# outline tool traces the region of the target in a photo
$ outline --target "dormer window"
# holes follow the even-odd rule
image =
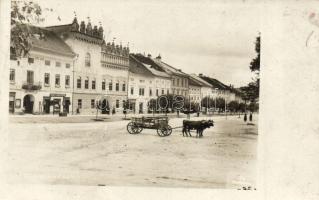
[[[86,67],[90,67],[91,65],[91,61],[90,63],[91,59],[90,53],[87,53],[85,57],[85,65]]]

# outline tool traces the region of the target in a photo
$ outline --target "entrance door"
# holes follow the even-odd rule
[[[69,113],[70,98],[69,97],[65,97],[64,100],[63,108],[63,112],[65,112]]]
[[[50,112],[50,98],[48,97],[44,97],[43,102],[43,112],[47,114],[51,113]]]
[[[139,113],[143,113],[143,103],[139,103]]]
[[[109,111],[109,104],[107,100],[105,98],[102,102],[102,104],[100,108],[102,110],[102,114],[110,114]]]
[[[15,109],[15,93],[11,92],[9,94],[9,111],[10,113],[14,113]]]
[[[24,97],[23,104],[25,110],[25,113],[33,113],[34,97],[31,95],[27,95]]]

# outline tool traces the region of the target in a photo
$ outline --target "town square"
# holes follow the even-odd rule
[[[94,12],[85,6],[89,2],[68,3],[71,11],[65,13],[59,4],[53,2],[11,1],[11,31],[8,104],[9,110],[8,161],[5,165],[7,181],[12,184],[86,185],[93,186],[139,186],[162,187],[211,188],[244,190],[257,190],[257,160],[259,105],[259,83],[261,34],[257,24],[239,34],[235,24],[252,24],[245,14],[234,23],[234,15],[229,12],[225,24],[231,23],[235,26],[227,26],[216,21],[220,28],[205,20],[205,16],[210,16],[210,10],[201,5],[203,19],[198,20],[189,13],[194,12],[190,4],[185,5],[184,10],[180,10],[181,4],[172,4],[171,11],[157,9],[166,4],[113,4],[125,10],[135,8],[145,15],[154,15],[151,21],[140,19],[139,12],[132,12],[132,19],[138,20],[133,23],[121,13],[114,13],[119,19],[109,16],[113,9],[99,10],[99,6],[106,5],[101,2],[89,4],[99,11]],[[211,4],[210,9],[216,10],[216,16],[225,16],[223,10],[234,9],[228,6]],[[180,23],[186,25],[188,20],[193,21],[192,25],[184,26],[189,32],[185,33],[175,26]],[[170,20],[154,16],[159,10],[163,16],[180,22],[174,24]],[[173,15],[173,10],[179,12],[183,17]],[[246,13],[255,13],[254,9],[247,9]],[[152,30],[157,30],[160,35],[152,34]],[[215,36],[211,37],[207,35],[206,31]],[[147,12],[146,7],[155,12]]]

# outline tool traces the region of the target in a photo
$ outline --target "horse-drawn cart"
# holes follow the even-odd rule
[[[157,130],[157,134],[161,137],[168,136],[172,133],[172,129],[170,125],[168,125],[168,117],[166,116],[158,116],[156,117],[133,117],[127,126],[127,131],[131,134],[136,134],[141,133],[143,129],[155,129]]]

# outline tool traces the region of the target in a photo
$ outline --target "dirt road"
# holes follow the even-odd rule
[[[227,117],[214,117],[215,127],[204,131],[204,137],[200,139],[194,137],[190,138],[182,137],[181,129],[174,130],[171,136],[162,138],[157,135],[155,130],[145,130],[139,135],[129,135],[126,130],[127,121],[76,123],[43,123],[39,124],[29,123],[10,123],[9,152],[7,166],[8,182],[13,183],[99,185],[146,186],[177,187],[236,188],[247,186],[254,188],[256,183],[257,127],[257,121],[255,116],[254,126],[247,125],[236,116]],[[182,119],[170,119],[171,127],[181,126]]]

